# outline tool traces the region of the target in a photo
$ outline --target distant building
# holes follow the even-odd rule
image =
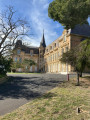
[[[25,45],[23,45],[21,40],[18,40],[16,43],[15,48],[14,48],[12,57],[14,62],[17,63],[17,62],[21,64],[23,63],[25,59],[27,60],[31,60],[35,61],[36,65],[30,66],[28,64],[24,64],[23,67],[24,68],[17,68],[17,70],[15,71],[22,72],[38,72],[39,70],[39,48],[37,47],[28,47]]]
[[[62,64],[60,61],[60,59],[63,53],[78,45],[79,43],[89,37],[90,37],[90,26],[85,24],[84,25],[80,26],[82,25],[77,25],[74,29],[64,30],[62,35],[57,39],[49,45],[47,47],[45,41],[44,32],[42,38],[40,45],[40,47],[28,47],[24,45],[22,45],[22,41],[18,40],[16,43],[16,45],[14,49],[13,60],[15,62],[20,61],[18,62],[23,62],[24,59],[30,59],[36,62],[37,64],[33,66],[30,66],[29,70],[28,68],[28,72],[40,72],[57,73],[65,73],[73,71],[73,67],[72,69],[71,65],[66,64]],[[20,71],[24,72],[27,68],[27,65],[26,67],[25,65],[23,69],[20,68],[16,71]]]

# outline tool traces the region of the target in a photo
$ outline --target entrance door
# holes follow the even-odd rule
[[[62,63],[62,72],[64,72],[64,65]]]
[[[20,68],[19,67],[18,72],[22,72],[22,69]]]
[[[35,66],[35,72],[37,72],[37,66]]]

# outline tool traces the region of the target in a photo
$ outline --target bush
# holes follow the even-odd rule
[[[17,69],[12,69],[12,73],[13,71],[15,74],[16,70]]]
[[[12,59],[5,59],[4,57],[0,57],[0,74],[5,74],[9,71],[11,71],[11,67]]]

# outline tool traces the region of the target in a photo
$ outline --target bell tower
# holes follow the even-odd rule
[[[44,55],[46,46],[44,34],[44,30],[43,29],[43,34],[42,39],[40,43],[39,52],[39,70],[40,72],[44,72],[45,71],[44,60]]]

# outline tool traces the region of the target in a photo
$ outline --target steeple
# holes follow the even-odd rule
[[[43,29],[43,34],[42,39],[40,43],[40,46],[46,47],[45,39],[44,35],[44,31]]]

